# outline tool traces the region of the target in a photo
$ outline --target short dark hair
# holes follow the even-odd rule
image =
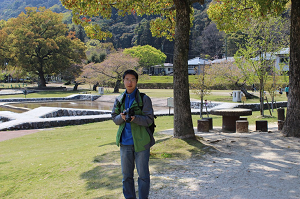
[[[132,70],[126,70],[123,75],[123,81],[125,77],[128,73],[129,74],[134,75],[137,81],[138,79],[138,73],[137,75],[136,71]]]

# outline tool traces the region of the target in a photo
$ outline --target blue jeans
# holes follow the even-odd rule
[[[136,198],[135,189],[134,178],[134,172],[135,164],[136,162],[137,171],[139,176],[138,179],[138,187],[139,199],[144,199],[148,198],[150,187],[150,180],[149,163],[150,149],[139,152],[135,152],[134,150],[134,146],[132,145],[122,145],[121,143],[120,147],[120,151],[121,161],[123,180],[122,179],[123,185],[123,192],[124,196],[126,199],[131,198],[135,199]]]

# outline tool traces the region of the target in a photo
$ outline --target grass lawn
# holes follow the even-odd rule
[[[0,149],[1,152],[0,157],[0,198],[122,198],[121,172],[120,167],[119,149],[115,144],[115,138],[117,127],[112,121],[105,121],[105,122],[89,124],[77,126],[70,126],[43,131],[18,138],[1,142]],[[164,158],[188,158],[195,154],[203,154],[202,148],[203,144],[196,140],[186,141],[171,138],[171,136],[163,136],[156,134],[157,144],[152,148],[151,169],[159,169],[161,164],[165,163],[170,160]],[[171,117],[162,117],[157,120],[158,130],[167,129],[173,126]]]
[[[115,144],[115,138],[117,127],[112,121],[107,121],[103,122],[87,124],[78,126],[69,126],[41,131],[37,133],[1,142],[0,147],[0,198],[122,198],[122,191],[119,149]],[[151,170],[157,172],[168,168],[168,161],[173,159],[199,158],[206,153],[208,148],[200,142],[200,138],[196,140],[185,140],[175,139],[167,135],[161,135],[156,133],[155,136],[157,143],[151,150],[151,161],[150,159]],[[160,131],[173,128],[173,116],[163,116],[156,119],[157,131]],[[255,120],[260,119],[259,112],[253,112],[253,115],[248,118],[250,125],[254,124]],[[213,126],[221,126],[221,116],[213,116]],[[193,123],[196,128],[197,125],[198,115],[193,115]],[[268,122],[276,122],[277,117],[267,117]],[[277,115],[275,111],[273,115]]]

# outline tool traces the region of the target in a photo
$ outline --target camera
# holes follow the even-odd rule
[[[134,110],[132,109],[127,108],[127,109],[123,111],[123,114],[127,115],[125,117],[125,121],[128,123],[132,122],[131,121],[131,116],[132,116],[136,115],[134,114]]]

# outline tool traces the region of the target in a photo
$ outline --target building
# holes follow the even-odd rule
[[[275,64],[275,68],[280,71],[285,71],[285,72],[289,71],[289,48],[284,48],[277,52],[273,52],[263,53],[262,55],[264,60],[270,61],[270,62]],[[260,59],[260,56],[256,56],[258,57],[252,58],[257,61],[261,60]],[[271,66],[270,67],[271,69]]]
[[[275,53],[275,67],[277,70],[281,70],[287,72],[285,71],[289,71],[289,59],[290,49],[288,48],[283,48],[282,50],[277,53]]]
[[[149,74],[152,75],[169,75],[173,74],[173,64],[169,63],[164,63],[164,64],[152,66],[150,68]]]
[[[202,73],[203,69],[204,66],[206,65],[210,65],[211,63],[211,61],[207,59],[202,59],[199,57],[195,57],[195,58],[188,60],[188,74],[191,75],[196,75],[194,74],[200,75]]]
[[[234,57],[226,57],[228,58],[216,59],[211,62],[213,64],[218,64],[226,62],[234,62],[235,61]]]

